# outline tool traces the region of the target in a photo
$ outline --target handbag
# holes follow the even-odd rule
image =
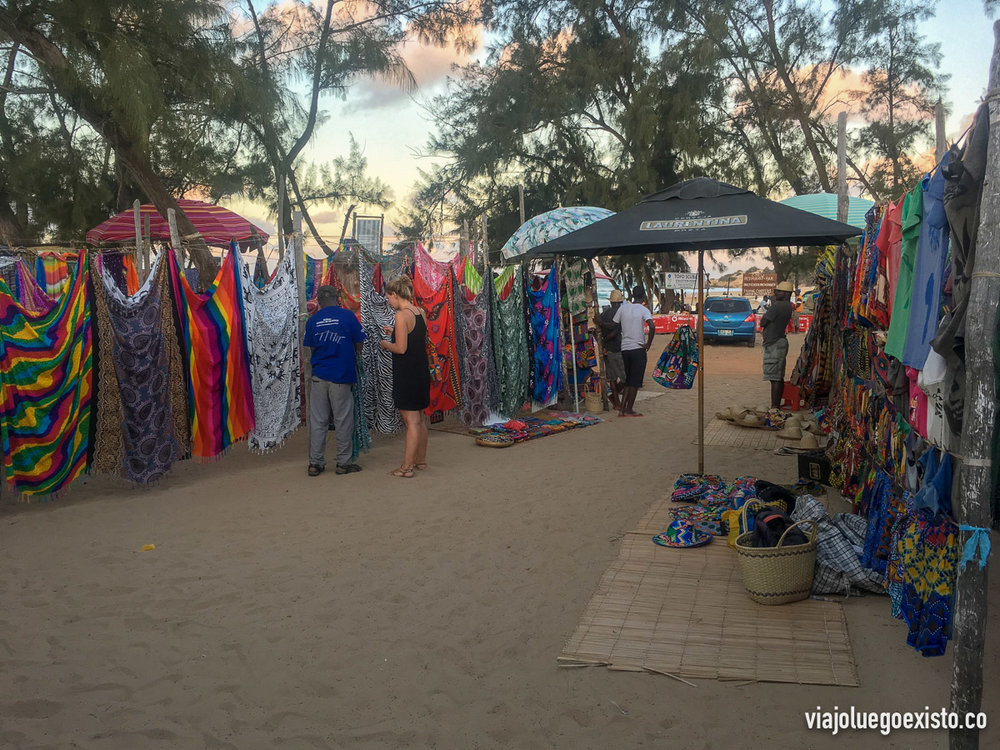
[[[679,327],[660,356],[652,374],[653,379],[664,387],[674,389],[692,389],[699,365],[697,346],[690,326],[685,325]]]

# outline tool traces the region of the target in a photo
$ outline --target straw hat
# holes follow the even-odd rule
[[[802,431],[799,427],[789,426],[786,425],[783,429],[775,434],[780,438],[792,440],[800,440],[803,435]]]
[[[793,414],[793,416],[787,418],[784,422],[784,427],[793,427],[801,429],[805,429],[801,418]]]
[[[616,289],[610,293],[609,298],[609,302],[623,302],[624,298],[621,292]]]
[[[733,421],[736,417],[736,416],[732,407],[728,407],[721,412],[717,412],[715,415],[717,419],[725,421]]]
[[[752,411],[746,411],[741,414],[737,421],[741,426],[758,428],[762,423],[760,417]]]
[[[797,447],[801,449],[814,450],[819,448],[819,443],[817,438],[814,434],[806,432],[808,433],[803,434]]]
[[[794,292],[794,287],[792,282],[786,280],[779,283],[773,288],[777,291]]]
[[[671,522],[666,531],[653,537],[653,542],[661,546],[677,548],[689,548],[701,546],[712,541],[712,536],[706,532],[701,531],[688,521],[684,519],[676,519]]]

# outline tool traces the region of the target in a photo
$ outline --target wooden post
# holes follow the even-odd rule
[[[459,257],[464,258],[468,256],[469,236],[469,225],[467,220],[463,220],[462,231],[460,237]]]
[[[598,322],[594,332],[595,352],[597,357],[599,373],[601,384],[601,393],[602,409],[608,410],[609,406],[608,390],[603,335],[603,330]],[[591,304],[595,321],[599,321],[601,313],[600,305],[597,296],[596,266],[592,258],[588,261],[591,278],[592,296]]]
[[[142,228],[141,207],[139,199],[135,199],[133,203],[133,213],[136,250],[136,261],[140,276],[143,272],[142,264],[143,254],[142,250],[143,240]]]
[[[303,397],[302,401],[305,411],[303,415],[303,421],[308,425],[309,392],[311,381],[311,364],[304,347],[302,347],[306,323],[308,316],[305,283],[304,255],[302,225],[302,215],[293,209],[291,214],[293,226],[293,247],[297,289],[298,293],[298,340],[300,348],[300,358],[304,376]]]
[[[524,194],[524,189],[522,184],[518,184],[519,209],[520,221],[523,225],[526,219],[525,215]]]
[[[174,209],[170,208],[167,215],[171,245],[177,254],[180,267],[183,269],[185,261],[184,252],[177,227],[176,218],[176,213]]]
[[[699,357],[698,382],[698,474],[703,475],[705,470],[704,451],[705,432],[704,415],[704,375],[705,367],[704,344],[704,331],[703,327],[704,315],[703,304],[704,282],[704,249],[698,249],[698,301],[696,322],[697,326],[698,347]]]
[[[277,237],[279,257],[279,262],[283,255],[285,249],[284,234],[283,213],[286,194],[286,181],[282,175],[278,185],[277,225]]]
[[[487,232],[487,217],[485,213],[481,215],[482,233],[482,243],[481,248],[484,272],[488,267],[488,255]]]
[[[843,111],[838,114],[837,170],[838,195],[837,200],[837,220],[843,223],[847,223],[849,212],[849,199],[847,187],[847,167],[846,150],[847,128],[847,112]]]
[[[997,395],[995,391],[993,339],[997,328],[1000,293],[1000,136],[1000,128],[991,124],[1000,122],[1000,104],[995,95],[988,96],[990,130],[975,261],[971,279],[965,343],[966,365],[966,387],[959,473],[959,492],[956,507],[956,521],[962,526],[990,531],[992,482],[991,453],[997,414]],[[957,574],[953,621],[954,649],[950,707],[964,719],[966,713],[978,713],[982,706],[984,649],[987,612],[987,567],[980,567],[978,555]],[[979,730],[949,730],[950,750],[973,750],[979,747]],[[996,92],[1000,84],[1000,20],[994,23],[995,46],[989,73],[988,92]],[[964,530],[959,532],[959,549],[963,549],[975,532]]]
[[[143,284],[148,275],[151,267],[150,256],[152,242],[150,225],[151,221],[151,217],[147,214],[144,218],[144,225],[142,255],[143,271],[139,282]]]
[[[947,150],[945,116],[943,102],[939,99],[935,106],[935,140],[936,144],[935,151],[935,159],[936,163],[940,162]]]

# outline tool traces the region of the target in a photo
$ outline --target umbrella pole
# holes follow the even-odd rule
[[[697,319],[698,352],[699,356],[698,383],[698,474],[704,474],[704,440],[705,436],[704,413],[704,372],[705,368],[704,343],[703,285],[704,281],[704,250],[698,249],[698,296]]]

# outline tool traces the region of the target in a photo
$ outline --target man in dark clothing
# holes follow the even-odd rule
[[[772,298],[772,303],[761,318],[763,341],[763,379],[771,383],[771,409],[780,409],[784,386],[786,357],[788,352],[788,341],[786,337],[786,329],[794,310],[790,297],[793,287],[791,282],[783,281],[776,286]]]
[[[605,376],[610,388],[611,403],[616,410],[620,408],[620,401],[625,379],[624,365],[621,352],[622,337],[621,326],[613,321],[614,317],[625,299],[619,290],[613,290],[610,295],[610,306],[602,312],[598,321],[603,337],[605,361]]]

